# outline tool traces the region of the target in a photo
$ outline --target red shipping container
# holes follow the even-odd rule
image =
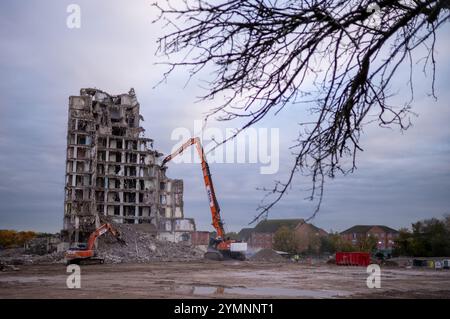
[[[361,252],[336,252],[336,264],[339,265],[363,266],[368,266],[370,263],[370,255],[369,253]]]

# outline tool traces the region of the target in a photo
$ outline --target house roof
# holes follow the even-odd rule
[[[324,232],[322,233],[328,234],[328,232],[312,224],[308,223],[303,223],[305,224],[301,224],[296,227],[300,227],[304,225],[308,225],[312,230],[319,233]]]
[[[302,219],[272,219],[270,220],[264,220],[258,223],[253,230],[254,232],[263,233],[274,233],[281,227],[285,226],[291,229],[293,229],[300,223],[304,222],[304,220]]]
[[[340,233],[343,234],[362,233],[366,233],[371,229],[374,227],[377,227],[383,229],[385,232],[390,233],[398,233],[398,231],[387,226],[381,225],[356,225]]]

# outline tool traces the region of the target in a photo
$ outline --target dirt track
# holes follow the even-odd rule
[[[46,265],[20,266],[20,270],[0,273],[0,298],[241,298],[250,298],[254,297],[267,298],[396,298],[400,297],[413,298],[429,297],[434,298],[450,298],[450,271],[446,270],[441,271],[389,268],[382,268],[381,289],[368,289],[366,285],[367,274],[364,267],[341,267],[330,265],[318,265],[310,266],[295,264],[260,264],[245,262],[228,261],[220,263],[216,262],[199,262],[183,263],[177,262],[142,264],[118,264],[81,266],[81,289],[67,289],[66,284],[67,275],[66,267],[60,264]]]

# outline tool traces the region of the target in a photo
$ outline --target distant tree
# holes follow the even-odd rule
[[[354,248],[356,248],[359,250],[357,251],[368,252],[374,252],[372,251],[376,250],[378,241],[377,238],[371,235],[370,235],[363,238],[358,241],[358,245]]]
[[[337,233],[329,233],[328,236],[321,238],[321,246],[320,251],[323,252],[335,253],[336,252],[352,252],[356,251],[371,252],[375,250],[377,246],[377,240],[374,236],[369,236],[359,240],[357,244],[355,245],[351,242],[343,238],[340,234],[336,232]]]
[[[428,256],[450,256],[450,233],[446,226],[445,221],[434,218],[418,222],[412,225],[414,242],[413,240],[413,247],[415,255]]]
[[[328,235],[326,236],[321,237],[321,246],[320,251],[326,253],[324,252],[334,253],[337,251],[341,251],[345,248],[346,242],[343,240],[338,232],[334,232],[330,231]]]
[[[333,239],[334,234],[330,233],[326,236],[322,236],[320,239],[320,252],[323,253],[335,253],[336,251],[336,247],[335,242]]]
[[[447,230],[448,231],[450,232],[450,214],[446,214],[445,216],[444,214],[444,219]]]
[[[36,233],[36,237],[41,238],[53,237],[56,235],[51,233],[39,232],[41,233]]]
[[[321,245],[322,241],[321,242],[321,237],[314,233],[310,233],[308,237],[308,245],[306,253],[311,255],[315,255],[320,253],[321,249]]]
[[[36,233],[31,231],[24,231],[18,232],[14,230],[0,230],[0,247],[7,248],[19,247],[23,246],[26,242],[36,237]]]
[[[374,122],[383,127],[397,126],[402,131],[410,126],[411,108],[414,100],[413,67],[430,71],[429,85],[433,97],[436,65],[435,55],[436,32],[450,17],[450,0],[315,0],[245,0],[205,0],[159,1],[154,5],[160,10],[160,19],[173,28],[158,40],[160,55],[173,58],[168,63],[170,67],[164,78],[176,67],[187,67],[191,77],[208,68],[215,77],[209,81],[209,91],[201,98],[212,99],[217,96],[224,97],[224,102],[208,114],[207,119],[213,115],[219,120],[238,120],[239,126],[232,138],[247,128],[279,112],[289,104],[298,108],[305,106],[312,117],[306,119],[292,118],[292,125],[299,126],[299,134],[291,149],[293,156],[290,173],[284,182],[279,181],[267,192],[274,197],[261,206],[256,219],[265,216],[290,188],[296,173],[311,177],[312,184],[310,198],[319,201],[311,217],[320,209],[325,177],[332,178],[337,174],[352,172],[356,167],[356,155],[363,149],[360,140],[365,124]],[[395,80],[402,65],[409,69],[407,76],[400,75],[409,86],[410,94],[401,95],[402,101],[395,104],[390,100],[397,90]]]
[[[320,253],[334,253],[335,251],[335,249],[331,242],[329,238],[329,236],[324,236],[320,238]]]
[[[396,241],[396,246],[395,255],[406,255],[422,257],[450,256],[450,229],[448,226],[448,215],[444,219],[440,220],[435,218],[423,220],[412,224],[412,232],[405,230],[401,230],[399,237]]]
[[[342,237],[339,233],[335,232],[330,232],[328,235],[321,238],[321,244],[320,251],[323,252],[334,253],[339,251],[340,252],[347,252],[356,251],[359,249],[358,248],[354,246],[351,242],[343,238]]]
[[[399,230],[399,234],[396,240],[395,241],[395,247],[393,253],[394,255],[399,256],[403,256],[412,255],[413,238],[412,234],[408,229],[404,228],[403,228]]]
[[[274,240],[273,247],[274,249],[291,253],[296,253],[297,251],[297,239],[294,231],[289,228],[290,227],[283,226],[278,229],[274,235]]]

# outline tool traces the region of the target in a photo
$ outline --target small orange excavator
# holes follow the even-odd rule
[[[96,257],[96,252],[94,248],[97,238],[103,235],[109,231],[121,244],[126,245],[125,241],[121,237],[120,232],[114,228],[111,224],[105,223],[95,230],[89,237],[87,244],[80,244],[76,247],[68,249],[65,254],[65,259],[67,264],[75,264],[98,263],[102,263],[105,261],[101,258]]]
[[[178,149],[174,152],[163,159],[161,166],[163,166],[190,146],[195,144],[199,156],[201,160],[201,163],[206,190],[209,201],[210,208],[212,216],[212,224],[215,229],[217,234],[216,238],[211,238],[208,249],[204,256],[205,259],[218,260],[222,260],[225,258],[229,257],[234,259],[245,260],[245,255],[247,248],[247,243],[246,243],[224,238],[225,233],[220,213],[220,208],[215,193],[209,167],[199,137],[191,138]]]

